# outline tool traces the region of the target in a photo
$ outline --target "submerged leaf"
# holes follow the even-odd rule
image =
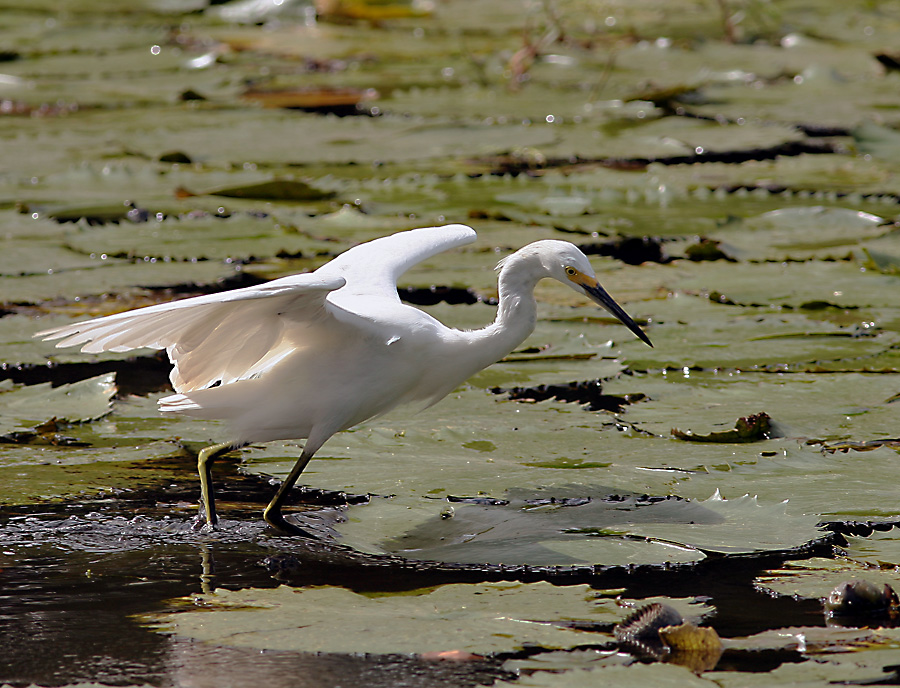
[[[717,495],[704,501],[610,493],[602,488],[575,485],[564,488],[548,488],[533,491],[511,490],[508,499],[488,503],[455,503],[452,511],[436,514],[408,531],[378,543],[360,541],[352,524],[341,524],[338,529],[354,546],[399,554],[410,559],[455,562],[540,565],[649,563],[699,561],[707,552],[738,553],[798,547],[823,536],[814,518],[786,516],[783,505],[765,507],[749,497],[726,501]],[[410,510],[384,500],[376,500],[368,505],[354,508],[352,521],[386,518],[383,512],[410,519]]]

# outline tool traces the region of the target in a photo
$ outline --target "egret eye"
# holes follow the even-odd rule
[[[571,267],[566,267],[565,270],[566,274],[570,276],[575,276],[578,272],[575,268]]]

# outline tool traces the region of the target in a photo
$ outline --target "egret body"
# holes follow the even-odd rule
[[[201,491],[201,517],[210,528],[217,522],[210,472],[213,460],[246,443],[305,438],[300,457],[263,513],[266,521],[279,530],[308,536],[281,515],[285,498],[312,457],[329,437],[404,403],[434,404],[472,375],[507,355],[523,342],[535,328],[537,307],[533,292],[538,280],[552,277],[596,302],[615,316],[649,346],[650,340],[599,284],[587,257],[571,243],[554,240],[535,241],[500,261],[498,268],[499,303],[495,320],[484,328],[468,331],[451,328],[398,298],[397,279],[412,266],[442,251],[472,243],[477,236],[472,228],[457,224],[402,232],[353,247],[313,272],[276,279],[264,284],[152,306],[38,332],[37,336],[59,340],[57,347],[81,345],[84,352],[123,351],[146,347],[166,350],[173,365],[170,378],[176,394],[159,399],[160,412],[227,421],[231,433],[227,442],[205,448],[198,457]]]

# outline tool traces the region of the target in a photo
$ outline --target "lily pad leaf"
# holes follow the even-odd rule
[[[30,386],[16,387],[7,391],[0,390],[0,434],[32,429],[54,419],[58,422],[79,423],[88,422],[104,416],[112,410],[111,398],[116,394],[115,373],[107,373],[83,381],[52,387],[51,383],[43,383]]]
[[[896,160],[900,152],[900,132],[873,122],[869,121],[861,123],[850,132],[854,139],[858,150],[862,153],[889,160]]]
[[[638,402],[646,398],[644,394],[636,393],[621,395],[610,395],[602,393],[602,384],[600,379],[580,382],[572,382],[566,385],[538,385],[534,387],[515,387],[507,389],[497,387],[490,389],[493,394],[507,394],[509,399],[526,402],[537,402],[553,399],[564,402],[573,402],[582,404],[587,411],[596,411],[605,410],[615,412],[621,412],[625,406]]]
[[[260,649],[342,653],[411,654],[459,650],[483,655],[515,651],[528,646],[567,648],[613,639],[611,635],[576,629],[577,622],[614,624],[628,612],[613,599],[601,596],[587,585],[559,587],[544,583],[515,583],[455,584],[397,594],[365,595],[335,587],[220,590],[213,594],[193,596],[193,609],[146,617],[147,621],[161,631],[221,645],[255,647]],[[704,609],[685,600],[666,600],[692,616]]]
[[[894,643],[899,633],[895,630],[881,629],[877,631],[836,627],[805,626],[775,629],[743,638],[728,639],[725,646],[729,649],[758,650],[792,650],[818,654],[843,653],[853,649],[858,649],[879,643]]]
[[[704,501],[632,495],[609,494],[601,488],[573,486],[536,491],[510,490],[508,503],[460,503],[402,535],[381,544],[383,550],[414,559],[474,563],[545,565],[589,563],[651,563],[663,561],[697,561],[708,551],[732,553],[794,548],[822,536],[813,517],[786,517],[783,506],[765,508],[749,497],[726,501],[718,495]]]
[[[754,582],[755,587],[771,594],[801,599],[825,600],[831,592],[843,583],[852,580],[864,580],[873,585],[880,587],[897,584],[897,577],[894,571],[889,569],[882,570],[871,566],[867,563],[844,557],[833,559],[821,557],[813,557],[808,559],[785,562],[780,568],[766,571],[759,575]],[[878,542],[868,543],[872,547],[878,547]]]
[[[883,253],[866,248],[862,248],[866,258],[864,264],[867,269],[871,269],[883,274],[900,275],[900,257]]]
[[[704,435],[695,434],[690,431],[683,431],[673,428],[672,433],[676,438],[687,441],[700,442],[735,443],[753,442],[772,438],[778,436],[774,433],[771,423],[771,419],[765,411],[737,419],[734,429],[720,432],[714,432]]]

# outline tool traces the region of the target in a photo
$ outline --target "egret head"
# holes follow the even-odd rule
[[[548,275],[569,286],[577,292],[583,294],[606,310],[620,321],[640,339],[652,348],[652,344],[647,336],[632,319],[613,299],[599,283],[588,259],[581,250],[569,242],[552,240],[545,240],[529,245],[536,249],[542,264]]]

